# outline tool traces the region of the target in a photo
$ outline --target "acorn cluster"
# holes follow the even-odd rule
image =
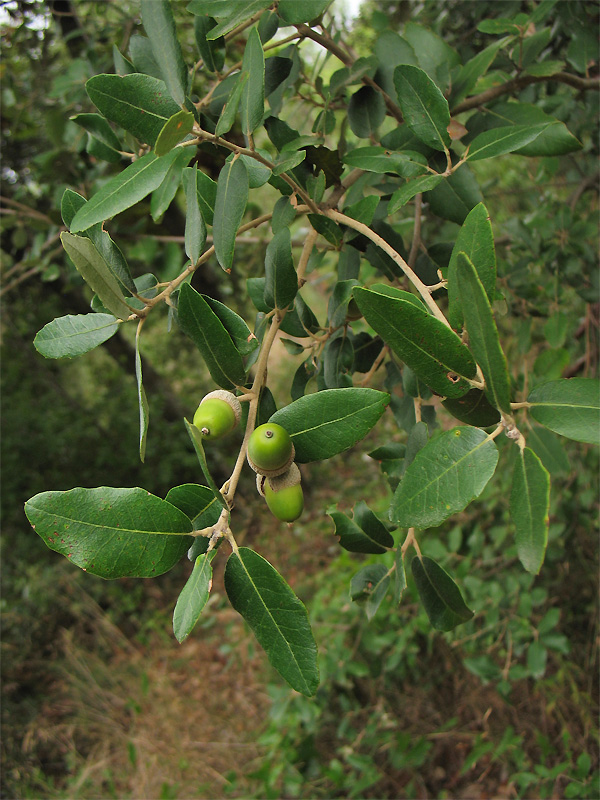
[[[273,515],[282,521],[293,522],[302,514],[304,503],[300,470],[294,462],[295,449],[289,433],[280,425],[268,422],[257,427],[252,433],[248,442],[247,460],[250,466],[257,474],[257,488]],[[193,422],[206,440],[211,441],[224,437],[238,425],[241,417],[241,406],[239,401],[230,391],[218,390],[208,394],[203,398],[194,415]]]

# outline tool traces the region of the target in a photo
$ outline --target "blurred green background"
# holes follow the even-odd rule
[[[388,440],[403,441],[390,418],[349,455],[306,468],[307,511],[291,530],[266,517],[249,475],[244,476],[236,509],[236,540],[254,546],[273,563],[307,604],[320,650],[322,685],[314,699],[302,698],[283,685],[225,598],[219,558],[209,605],[194,635],[180,647],[171,633],[172,608],[192,566],[187,560],[159,579],[106,582],[75,569],[45,547],[26,522],[22,503],[39,491],[77,486],[141,486],[161,496],[177,484],[202,480],[183,422],[210,385],[199,356],[178,329],[166,334],[166,315],[145,325],[142,353],[151,417],[146,463],[138,461],[138,413],[131,332],[124,330],[103,346],[76,361],[45,361],[31,346],[35,333],[55,316],[88,311],[90,294],[63,256],[58,240],[60,197],[67,186],[84,193],[112,168],[86,153],[86,135],[68,117],[92,109],[83,87],[88,76],[112,69],[112,43],[125,53],[130,38],[141,30],[137,4],[130,2],[19,2],[2,3],[2,517],[2,798],[294,798],[592,797],[598,795],[597,586],[598,455],[594,448],[568,441],[554,455],[549,553],[539,578],[526,574],[517,562],[508,520],[509,481],[500,475],[465,512],[429,534],[423,551],[449,567],[477,617],[450,634],[434,633],[410,586],[399,608],[386,599],[372,623],[348,599],[348,581],[365,559],[340,551],[326,507],[349,511],[358,497],[366,497],[374,511],[384,511],[390,494],[375,462],[363,454]],[[528,359],[532,381],[551,377],[578,363],[579,374],[597,375],[597,93],[558,92],[552,110],[584,144],[584,151],[559,159],[508,158],[478,164],[476,173],[494,221],[501,287],[512,307],[509,321],[497,310],[509,359]],[[436,31],[466,59],[483,46],[476,22],[488,16],[511,16],[534,5],[517,2],[364,2],[360,19],[350,17],[351,6],[336,0],[337,23],[359,53],[368,52],[379,31],[411,19]],[[111,228],[137,276],[150,271],[166,280],[183,264],[184,206],[176,202],[156,225],[143,202]],[[246,277],[261,274],[264,250],[253,240],[237,248],[240,267],[226,284],[216,263],[194,278],[197,289],[215,294],[252,321],[241,286]],[[558,3],[552,17],[557,52],[586,37],[598,20],[597,3]],[[289,402],[290,355],[277,350],[268,381],[279,403]],[[234,436],[210,453],[216,477],[226,477],[240,442]],[[184,52],[194,59],[193,35],[182,26]],[[220,166],[206,152],[200,165],[215,176]],[[444,222],[440,237],[452,243],[458,226]],[[327,301],[316,288],[312,300],[316,309]],[[175,3],[178,19],[188,19],[184,3]]]

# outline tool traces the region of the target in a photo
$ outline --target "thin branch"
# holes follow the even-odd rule
[[[417,290],[432,313],[436,318],[449,328],[451,328],[450,324],[438,306],[432,298],[429,287],[424,284],[414,271],[400,255],[388,242],[366,225],[331,208],[322,213],[337,222],[348,226],[361,233],[386,252],[399,267]]]
[[[502,95],[519,91],[530,84],[553,81],[567,84],[580,91],[590,90],[600,90],[600,78],[582,78],[562,71],[553,75],[544,77],[527,75],[522,75],[514,78],[501,85],[493,87],[477,95],[467,98],[456,105],[451,111],[452,116],[482,105]]]

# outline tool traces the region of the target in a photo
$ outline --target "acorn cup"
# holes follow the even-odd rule
[[[258,474],[273,478],[285,473],[293,462],[295,455],[295,449],[291,438],[286,430],[281,426],[275,423],[266,423],[253,430],[248,442],[247,460],[251,468]]]
[[[194,415],[193,423],[200,431],[204,439],[211,441],[221,439],[238,425],[241,418],[241,405],[239,401],[232,393],[225,390],[216,390],[206,395],[201,401]]]

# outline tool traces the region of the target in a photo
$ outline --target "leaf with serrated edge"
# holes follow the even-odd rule
[[[117,320],[113,315],[92,313],[83,315],[69,315],[55,319],[45,325],[37,334],[34,340],[34,346],[39,353],[47,358],[71,358],[86,353],[101,344],[115,334],[118,328]]]
[[[305,607],[273,566],[261,556],[248,548],[243,547],[230,555],[226,565],[224,578],[227,595],[233,607],[246,621],[266,653],[271,664],[295,690],[307,696],[315,695],[319,682],[316,646]]]
[[[497,408],[507,413],[511,413],[510,398],[510,383],[506,358],[501,347],[493,314],[485,289],[470,259],[464,252],[458,253],[456,275],[466,327],[469,334],[470,349],[481,369],[486,383],[486,394]]]
[[[170,569],[183,555],[190,546],[192,525],[188,517],[173,505],[140,488],[125,488],[99,487],[46,492],[37,495],[26,502],[25,512],[30,523],[49,548],[65,556],[73,563],[90,573],[108,579],[123,577],[155,577]]]
[[[528,447],[520,451],[514,468],[510,504],[510,514],[516,530],[515,537],[519,559],[528,572],[538,574],[544,559],[548,538],[550,491],[550,479],[549,474],[536,454]]]
[[[390,518],[401,526],[422,528],[435,527],[453,514],[464,509],[475,497],[479,496],[494,473],[498,459],[498,451],[493,441],[481,429],[464,426],[445,432],[430,440],[416,455],[395,492],[390,509]]]
[[[173,629],[175,637],[181,643],[187,638],[198,621],[208,601],[212,585],[212,568],[211,563],[216,551],[214,550],[207,554],[202,554],[197,557],[191,574],[179,596],[174,610],[173,621]]]
[[[86,282],[98,296],[105,308],[109,311],[118,319],[126,320],[132,310],[126,303],[121,292],[120,285],[108,265],[89,238],[77,236],[64,231],[61,235],[61,241],[65,250]]]
[[[535,387],[528,397],[529,412],[534,419],[545,427],[561,435],[574,440],[594,444],[600,444],[600,381],[592,378],[572,378],[551,381]]]
[[[419,595],[432,625],[437,630],[449,631],[472,618],[473,613],[466,605],[457,586],[450,576],[435,561],[427,557],[415,557],[411,563],[411,567]]]
[[[384,412],[390,400],[389,394],[368,388],[343,388],[324,390],[314,394],[304,396],[278,411],[271,417],[270,421],[282,425],[289,433],[295,446],[295,460],[301,463],[330,458],[352,447],[372,429]]]

